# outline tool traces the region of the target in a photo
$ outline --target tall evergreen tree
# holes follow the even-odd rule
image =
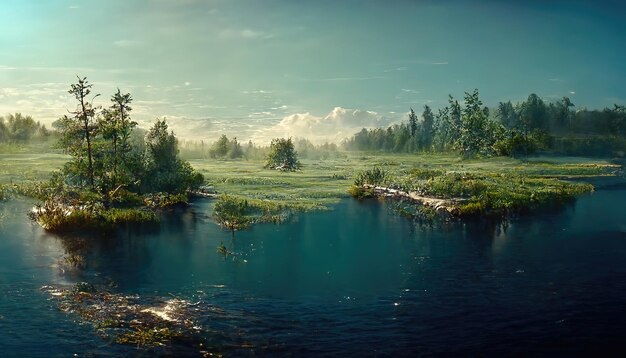
[[[417,132],[418,126],[418,119],[416,114],[412,108],[410,108],[409,118],[409,122],[410,136],[413,138],[415,138]]]
[[[88,163],[87,176],[90,188],[93,192],[95,190],[92,146],[92,137],[97,127],[92,123],[96,112],[92,102],[88,101],[89,94],[90,96],[92,84],[89,84],[85,77],[82,78],[78,77],[78,82],[71,85],[71,88],[68,92],[74,96],[78,102],[77,109],[71,114],[74,114],[74,120],[80,122],[82,129],[82,133],[86,142]],[[93,98],[100,96],[97,93]]]
[[[422,149],[430,149],[432,143],[433,137],[434,115],[431,109],[428,105],[425,105],[422,114],[423,121],[422,123],[421,138],[421,142],[420,144]]]

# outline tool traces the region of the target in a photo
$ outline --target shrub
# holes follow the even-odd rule
[[[358,199],[362,199],[376,197],[375,192],[373,189],[369,188],[365,188],[361,186],[353,185],[348,190],[349,194]]]
[[[387,171],[378,167],[374,167],[373,169],[367,170],[362,171],[356,174],[354,182],[354,185],[358,186],[362,186],[367,184],[377,186],[385,183],[389,176]]]

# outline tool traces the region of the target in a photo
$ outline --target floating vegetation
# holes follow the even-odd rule
[[[61,311],[77,315],[81,321],[92,325],[99,336],[106,340],[121,344],[132,345],[145,348],[163,347],[182,342],[187,347],[196,347],[200,353],[210,354],[206,350],[206,344],[201,334],[202,328],[196,323],[196,319],[207,314],[207,310],[198,304],[194,304],[182,299],[174,298],[158,298],[148,302],[142,302],[139,296],[117,294],[98,289],[90,283],[81,282],[70,288],[47,286],[42,287],[58,304]]]
[[[222,240],[218,246],[216,252],[219,254],[223,255],[224,257],[228,257],[229,255],[233,255],[233,251],[232,253],[224,244]]]

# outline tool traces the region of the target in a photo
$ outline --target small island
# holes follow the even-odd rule
[[[157,222],[158,218],[154,210],[186,203],[190,195],[203,184],[203,176],[192,168],[187,161],[180,159],[177,140],[164,119],[158,119],[146,133],[136,128],[137,124],[130,118],[132,98],[129,93],[123,94],[119,90],[111,96],[111,107],[103,109],[93,105],[93,99],[99,95],[92,94],[92,85],[84,78],[79,77],[77,83],[71,85],[69,92],[77,101],[76,110],[64,116],[53,124],[58,136],[57,147],[71,157],[61,170],[53,173],[49,181],[27,184],[19,188],[21,193],[32,196],[42,201],[28,215],[46,230],[56,232],[79,231],[104,231],[113,229],[120,225]]]

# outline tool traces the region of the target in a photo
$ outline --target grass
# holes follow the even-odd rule
[[[29,212],[29,216],[32,220],[36,221],[45,229],[52,232],[104,231],[111,230],[121,225],[134,224],[154,223],[158,222],[158,217],[154,211],[147,210],[143,210],[139,208],[115,208],[105,209],[98,205],[84,205],[77,207],[69,206],[59,201],[49,199],[41,205],[36,207],[36,211]]]
[[[482,203],[490,207],[514,207],[516,202],[526,201],[531,202],[552,193],[557,197],[564,191],[574,195],[589,189],[589,187],[568,187],[559,179],[579,179],[583,181],[593,177],[622,175],[620,166],[601,159],[550,157],[537,157],[524,160],[503,157],[495,158],[463,160],[452,154],[403,154],[347,152],[345,157],[316,160],[302,159],[303,169],[297,172],[282,172],[264,168],[263,160],[228,160],[200,159],[190,160],[191,165],[204,175],[207,183],[215,188],[218,193],[236,195],[258,203],[299,211],[323,209],[350,195],[349,190],[358,172],[377,167],[385,171],[398,187],[410,187],[431,195],[442,196],[483,197]],[[62,154],[41,153],[19,154],[0,154],[0,185],[46,179],[53,170],[59,169],[68,158]],[[479,200],[470,200],[467,212],[479,210],[481,205]],[[490,193],[497,193],[495,200]]]

